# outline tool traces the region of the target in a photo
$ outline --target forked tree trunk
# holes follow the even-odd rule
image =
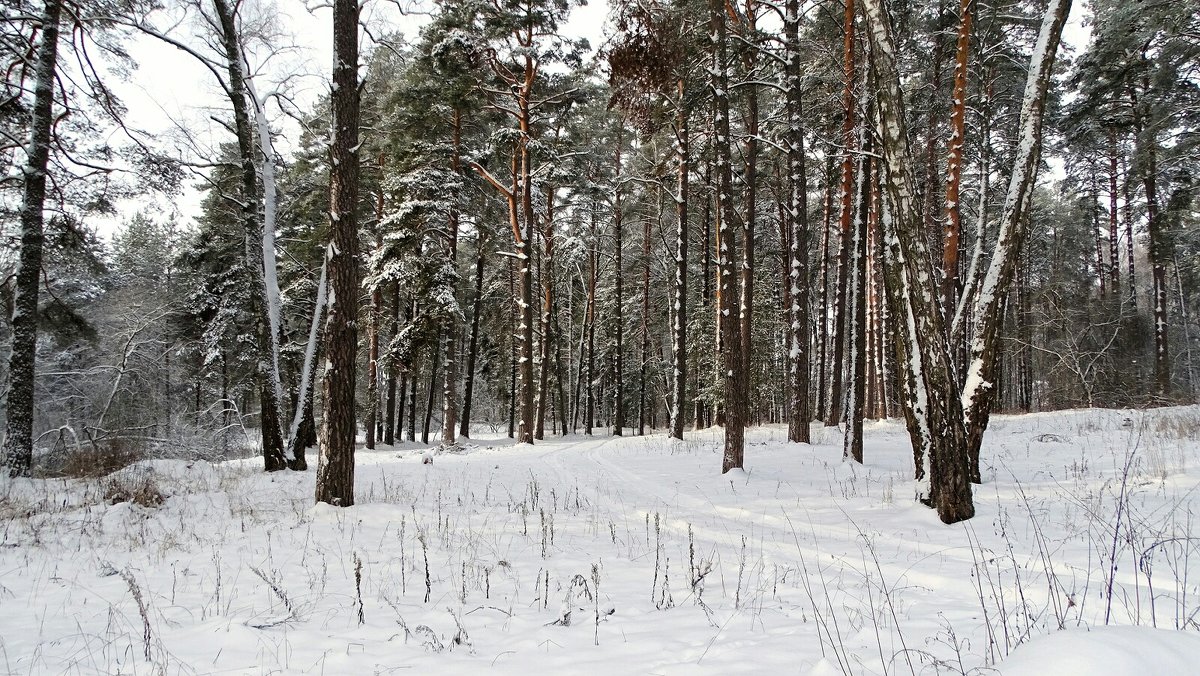
[[[330,188],[331,244],[329,261],[330,295],[325,331],[327,363],[323,386],[324,413],[320,433],[320,451],[316,481],[316,501],[344,507],[354,505],[354,450],[356,426],[355,393],[357,342],[357,300],[359,292],[357,209],[359,166],[357,153],[359,148],[358,23],[359,9],[358,0],[334,0],[333,17],[334,66],[331,98],[332,128]]]
[[[888,208],[884,217],[889,301],[896,321],[897,345],[904,370],[906,412],[914,453],[917,457],[918,499],[930,500],[944,523],[953,523],[972,517],[974,512],[967,470],[966,433],[943,325],[935,286],[929,282],[936,279],[925,241],[922,220],[915,199],[912,156],[908,143],[907,124],[890,20],[881,0],[862,0],[871,44],[872,66],[878,86],[875,95],[884,166],[885,201]]]
[[[237,140],[240,164],[240,194],[238,199],[243,230],[244,255],[251,288],[251,303],[256,339],[256,381],[260,402],[260,426],[264,467],[268,472],[287,468],[281,424],[281,388],[277,379],[278,370],[273,367],[274,344],[277,339],[272,330],[271,299],[265,280],[263,237],[264,229],[257,157],[260,151],[259,134],[252,121],[241,40],[236,21],[235,8],[225,0],[213,0],[220,31],[220,40],[226,62],[228,92],[234,115],[234,129]]]
[[[42,37],[37,49],[33,107],[30,114],[30,135],[26,151],[22,205],[20,212],[21,234],[20,253],[15,274],[12,323],[12,346],[9,364],[9,390],[7,398],[4,456],[11,477],[28,476],[32,463],[34,391],[38,312],[39,281],[42,264],[44,236],[43,231],[49,149],[53,119],[53,95],[57,68],[59,27],[62,9],[61,0],[46,0],[41,21]]]
[[[980,480],[979,453],[995,394],[993,373],[997,360],[1000,324],[1003,319],[1004,302],[1018,263],[1029,223],[1028,215],[1036,182],[1045,100],[1062,31],[1070,10],[1071,0],[1051,0],[1044,16],[1031,58],[1018,125],[1018,153],[1015,158],[999,223],[996,244],[988,270],[972,303],[973,340],[961,397],[968,435],[968,454],[972,480]]]
[[[312,419],[312,405],[315,387],[314,373],[319,341],[319,332],[327,301],[329,251],[323,258],[302,367],[297,402],[289,432],[286,452],[291,469],[298,471],[307,470],[305,450],[311,440],[314,423]]]

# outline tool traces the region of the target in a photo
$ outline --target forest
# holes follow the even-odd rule
[[[0,35],[7,75],[0,114],[5,163],[3,316],[4,460],[11,477],[104,473],[145,457],[261,457],[265,471],[315,469],[317,501],[354,505],[355,450],[418,440],[443,454],[469,449],[472,437],[499,433],[534,446],[559,435],[688,435],[716,426],[722,439],[718,474],[754,464],[745,429],[782,424],[792,444],[808,443],[813,429],[835,429],[849,462],[864,463],[863,420],[901,419],[911,442],[913,494],[948,524],[971,518],[981,473],[979,452],[992,414],[1096,407],[1144,408],[1197,402],[1200,392],[1200,251],[1195,170],[1200,154],[1200,4],[1189,1],[871,0],[613,0],[598,43],[563,32],[574,5],[567,0],[442,0],[393,8],[422,26],[406,34],[385,21],[363,19],[357,0],[308,7],[329,21],[334,66],[319,97],[303,102],[273,63],[295,43],[266,0],[4,0]],[[196,61],[216,96],[203,125],[158,138],[138,132],[113,83],[140,78],[133,40],[154,40]],[[127,206],[191,189],[203,194],[197,214]],[[121,223],[111,234],[97,230],[105,218]]]

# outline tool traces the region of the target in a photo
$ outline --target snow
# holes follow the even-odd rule
[[[1143,627],[1098,627],[1087,630],[1074,629],[1036,638],[1018,649],[999,666],[1000,676],[1040,676],[1044,674],[1059,676],[1140,676],[1144,674],[1167,675],[1181,675],[1195,673],[1200,655],[1200,634]]]
[[[686,440],[573,436],[520,447],[478,429],[462,454],[441,454],[416,442],[356,451],[356,507],[313,506],[314,472],[262,473],[259,457],[215,463],[169,460],[144,461],[102,480],[0,479],[0,670],[15,673],[520,673],[801,673],[1182,674],[1200,659],[1200,545],[1190,529],[1200,498],[1200,405],[1147,411],[1097,410],[994,417],[984,447],[976,518],[950,527],[908,496],[912,456],[901,420],[864,424],[865,466],[842,461],[841,432],[813,424],[814,445],[788,444],[782,425],[748,429],[745,472],[720,476],[721,431],[688,432]],[[167,499],[156,507],[104,499],[113,485],[156,487]],[[1119,512],[1120,538],[1111,538]]]

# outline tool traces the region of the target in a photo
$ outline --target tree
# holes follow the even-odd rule
[[[359,6],[357,0],[335,0],[333,10],[334,67],[332,80],[331,115],[330,235],[328,272],[330,289],[325,327],[327,362],[323,385],[325,411],[319,437],[321,451],[317,468],[316,501],[344,507],[354,505],[354,448],[356,429],[355,398],[359,277],[357,214],[359,168],[359,120],[360,98],[358,71],[358,22]]]
[[[25,153],[24,186],[20,216],[21,226],[20,255],[15,277],[12,323],[12,348],[9,365],[10,383],[7,401],[7,424],[4,448],[10,476],[28,476],[32,462],[34,387],[38,314],[39,279],[42,268],[44,209],[53,117],[55,76],[57,68],[59,25],[63,9],[61,0],[46,0],[41,19],[41,38],[36,51],[34,77],[34,98],[29,120],[29,138]]]

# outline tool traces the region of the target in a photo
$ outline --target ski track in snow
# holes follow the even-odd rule
[[[949,528],[911,498],[911,451],[901,422],[868,423],[864,429],[866,466],[842,461],[840,431],[814,426],[814,446],[788,444],[782,426],[748,429],[745,470],[720,475],[720,430],[687,432],[682,443],[663,436],[550,438],[533,446],[512,446],[510,439],[472,440],[466,453],[437,455],[432,465],[420,464],[426,447],[411,442],[358,453],[355,508],[312,507],[314,472],[263,474],[258,459],[223,462],[146,461],[108,478],[84,480],[0,480],[0,671],[11,673],[479,673],[728,674],[770,669],[786,673],[983,673],[1032,637],[1067,661],[1088,651],[1076,630],[1111,624],[1189,628],[1176,652],[1199,660],[1200,543],[1192,532],[1200,475],[1200,406],[1149,411],[1083,411],[996,417],[986,439],[975,519]],[[114,481],[136,486],[149,479],[168,497],[158,508],[104,500]],[[1121,645],[1152,648],[1180,633],[1130,630]],[[1111,560],[1118,503],[1122,510],[1114,575]],[[586,598],[594,590],[593,567],[600,576],[598,601]],[[695,567],[708,571],[694,588]]]

